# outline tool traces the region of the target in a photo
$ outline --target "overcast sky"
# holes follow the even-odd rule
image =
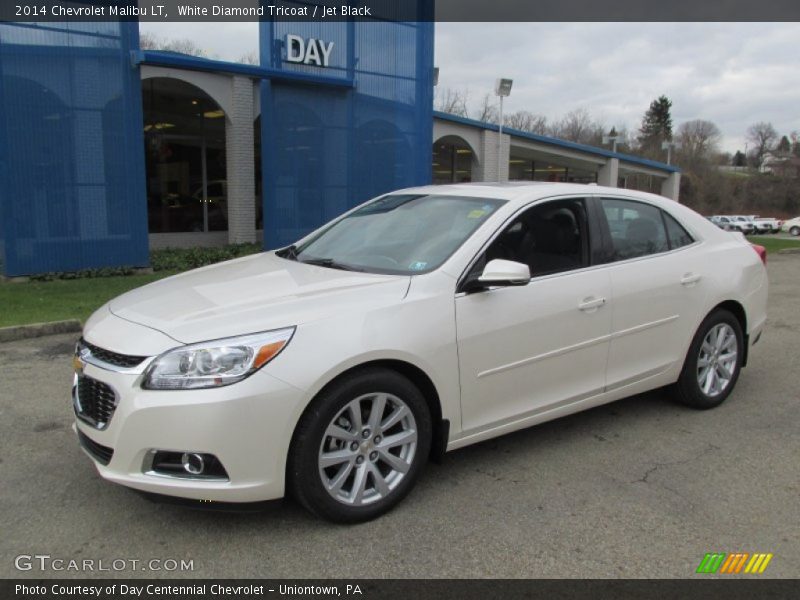
[[[673,119],[676,126],[689,119],[705,119],[715,122],[723,132],[723,150],[744,149],[746,127],[757,121],[771,121],[781,135],[800,130],[800,23],[785,23],[437,23],[435,64],[440,68],[439,88],[468,89],[474,109],[485,93],[492,90],[495,77],[514,78],[513,92],[504,105],[505,111],[527,110],[556,120],[572,109],[584,108],[607,126],[626,127],[634,132],[651,100],[663,93],[673,101]],[[256,23],[141,23],[141,29],[165,37],[188,37],[219,59],[234,60],[257,49],[258,37]]]

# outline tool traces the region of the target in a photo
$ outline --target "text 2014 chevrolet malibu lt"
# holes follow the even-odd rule
[[[519,185],[470,184],[406,189],[370,200],[286,248],[213,265],[165,279],[120,296],[99,309],[86,324],[76,351],[73,399],[79,441],[105,479],[147,492],[210,501],[247,502],[278,498],[290,493],[315,514],[345,523],[373,518],[397,504],[411,489],[430,456],[661,386],[671,386],[677,400],[700,409],[716,407],[730,395],[766,320],[767,276],[761,257],[739,234],[725,232],[685,207],[659,196],[612,188],[544,183]]]

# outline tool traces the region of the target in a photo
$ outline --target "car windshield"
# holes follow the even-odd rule
[[[279,252],[279,256],[304,262],[328,267],[377,273],[412,275],[431,271],[441,265],[502,204],[503,200],[441,195],[405,195],[398,194],[384,196],[373,201],[326,228],[321,233],[298,247],[291,247]]]

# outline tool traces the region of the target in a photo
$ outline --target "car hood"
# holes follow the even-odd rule
[[[270,252],[246,257],[201,268],[155,282],[119,296],[109,303],[109,310],[120,318],[155,329],[182,343],[191,343],[296,325],[329,317],[345,311],[359,310],[363,311],[401,301],[407,292],[410,280],[408,276],[383,275],[345,271],[305,264],[281,258]]]

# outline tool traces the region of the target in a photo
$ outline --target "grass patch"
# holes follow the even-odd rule
[[[176,273],[172,271],[161,271],[157,273],[95,278],[71,279],[58,279],[50,281],[6,282],[0,283],[0,327],[54,321],[77,318],[83,322],[98,308],[111,299],[129,290]]]
[[[150,262],[155,273],[141,274],[129,267],[92,269],[68,273],[48,273],[33,275],[28,282],[0,282],[0,327],[73,319],[78,319],[83,322],[98,308],[111,299],[127,291],[180,272],[262,251],[261,244],[238,244],[211,248],[163,249],[150,251]]]
[[[768,253],[774,253],[780,250],[790,248],[800,248],[800,240],[782,238],[771,236],[750,236],[746,239],[751,242],[765,247]]]

